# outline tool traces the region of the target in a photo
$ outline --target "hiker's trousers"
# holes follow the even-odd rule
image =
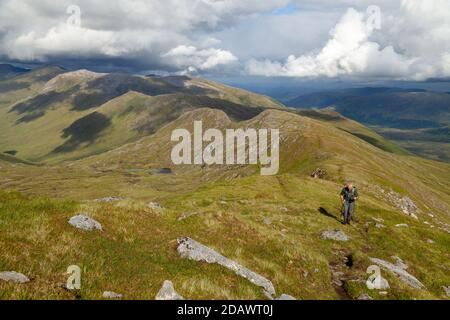
[[[344,220],[346,223],[350,222],[354,213],[355,206],[355,202],[354,201],[352,202],[345,201],[344,204]]]

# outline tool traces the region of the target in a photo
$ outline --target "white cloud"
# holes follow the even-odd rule
[[[191,71],[198,70],[208,70],[216,68],[218,66],[231,64],[239,60],[230,52],[225,50],[212,48],[208,49],[198,49],[193,46],[180,45],[163,54],[163,57],[170,58],[173,63],[179,67],[186,68]]]
[[[100,54],[113,57],[127,53],[127,49],[118,45],[118,40],[115,34],[109,31],[100,31],[70,26],[66,24],[62,24],[57,27],[49,29],[47,33],[42,36],[32,31],[17,38],[7,50],[8,55],[17,59],[24,60],[45,60],[46,55],[51,55],[62,54],[70,56],[80,56],[94,54]]]
[[[311,77],[328,77],[349,76],[406,79],[423,80],[429,77],[444,76],[449,76],[448,60],[450,32],[450,2],[443,0],[422,1],[418,0],[403,0],[400,9],[390,14],[382,14],[383,23],[381,31],[376,31],[373,35],[373,30],[366,27],[366,14],[351,8],[344,14],[330,33],[331,37],[322,49],[315,53],[304,54],[299,56],[291,55],[283,62],[251,59],[246,66],[248,74],[266,76]],[[371,38],[378,38],[378,42]]]

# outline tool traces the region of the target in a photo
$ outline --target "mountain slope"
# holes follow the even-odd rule
[[[85,299],[100,298],[104,289],[123,293],[127,299],[153,299],[164,280],[172,280],[178,292],[188,299],[265,299],[260,288],[219,266],[182,259],[177,253],[177,237],[188,236],[197,240],[269,279],[279,295],[284,292],[300,299],[355,299],[365,292],[376,299],[437,299],[445,297],[442,286],[448,286],[448,250],[450,243],[448,228],[450,209],[450,169],[446,164],[385,152],[363,140],[322,120],[316,120],[280,110],[266,110],[252,118],[242,121],[233,121],[220,109],[200,108],[184,113],[152,134],[108,152],[60,165],[37,167],[7,168],[0,182],[2,188],[17,189],[30,193],[67,199],[61,201],[24,197],[17,194],[0,192],[0,217],[0,248],[4,254],[1,261],[3,268],[25,272],[37,279],[28,285],[13,289],[0,283],[4,299],[13,297],[72,299],[72,293],[54,287],[54,283],[64,282],[65,266],[75,263],[86,269],[85,282],[79,294]],[[202,120],[205,128],[279,128],[281,133],[281,170],[277,176],[259,176],[259,166],[174,166],[169,159],[173,144],[169,138],[174,128],[192,128],[193,120]],[[400,257],[408,266],[408,271],[424,284],[424,289],[411,288],[394,275],[382,270],[391,287],[386,296],[365,287],[366,271],[372,257],[391,261],[393,255]],[[357,208],[357,222],[351,226],[342,226],[339,221],[339,205],[337,199],[342,180],[354,180],[359,187],[361,198]],[[67,219],[82,210],[103,224],[104,232],[79,232],[67,224]],[[408,196],[418,206],[417,219],[406,213],[389,197]],[[327,241],[320,236],[324,230],[343,230],[351,239],[346,242]],[[108,203],[66,201],[68,199],[90,200],[107,196],[124,197],[121,201]],[[318,166],[328,171],[325,179],[313,179],[309,175]],[[157,201],[164,207],[162,211],[149,209],[148,201]],[[171,168],[169,174],[154,174],[156,168]],[[18,251],[13,249],[18,242],[28,244]],[[45,248],[45,256],[38,248]],[[338,276],[342,284],[333,280]]]
[[[254,116],[266,108],[281,108],[281,105],[266,97],[196,78],[180,77],[140,77],[123,74],[100,74],[82,70],[71,72],[63,72],[57,68],[47,68],[41,71],[35,70],[25,77],[17,77],[7,82],[12,86],[20,84],[23,88],[14,87],[0,95],[3,101],[0,105],[0,125],[3,130],[0,134],[0,150],[15,150],[20,157],[37,161],[56,161],[78,158],[91,154],[102,152],[153,132],[161,126],[175,119],[183,112],[197,108],[208,107],[224,110],[234,119],[243,120]],[[30,81],[34,86],[29,86]]]

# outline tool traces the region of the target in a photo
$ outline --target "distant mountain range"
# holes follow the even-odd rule
[[[3,79],[16,76],[30,71],[29,69],[22,68],[14,66],[7,64],[0,64],[0,80]]]
[[[450,161],[450,136],[449,132],[450,120],[450,94],[446,93],[428,91],[421,89],[403,89],[383,87],[366,87],[320,92],[300,95],[284,102],[289,106],[297,108],[331,108],[345,116],[371,126],[385,137],[393,140],[413,152],[428,157],[446,161]]]
[[[300,108],[322,108],[331,106],[343,115],[362,122],[375,125],[389,126],[404,129],[409,129],[429,127],[441,127],[439,126],[450,124],[450,94],[444,93],[432,92],[420,89],[374,88],[369,87],[367,88],[354,88],[345,90],[321,92],[298,96],[286,102],[287,105]]]

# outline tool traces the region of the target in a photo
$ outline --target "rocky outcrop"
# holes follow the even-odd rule
[[[229,259],[212,249],[205,246],[194,240],[187,237],[177,239],[179,245],[177,250],[181,257],[197,261],[203,261],[207,263],[215,263],[221,265],[234,272],[238,275],[248,280],[254,284],[263,288],[266,293],[271,296],[275,296],[275,290],[272,283],[268,279]]]
[[[406,271],[403,262],[400,265],[397,260],[396,263],[398,264],[393,264],[384,260],[376,258],[370,258],[371,261],[376,264],[380,267],[396,275],[400,280],[414,288],[419,289],[423,289],[424,285],[416,278],[410,274]]]
[[[172,282],[168,280],[165,280],[162,287],[156,296],[155,300],[184,300],[184,298],[175,291],[174,287]]]
[[[338,241],[348,241],[349,239],[347,235],[342,231],[338,230],[329,230],[322,232],[321,237],[324,239]]]
[[[5,272],[0,272],[0,280],[8,282],[22,283],[21,284],[29,282],[30,280],[28,277],[21,273],[13,271],[3,271]]]
[[[418,219],[418,215],[420,212],[420,210],[411,199],[407,196],[402,195],[392,190],[388,191],[385,190],[379,186],[374,185],[368,187],[375,195],[378,198],[385,200],[393,206],[397,208],[405,214],[413,218]]]
[[[87,231],[91,231],[96,229],[102,231],[102,226],[100,223],[84,214],[85,213],[81,213],[75,216],[74,216],[69,219],[68,223],[74,227],[80,229]]]

